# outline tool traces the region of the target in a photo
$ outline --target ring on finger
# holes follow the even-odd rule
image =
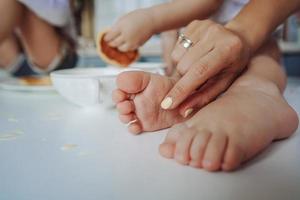
[[[192,40],[188,39],[182,32],[179,36],[180,41],[180,45],[181,43],[182,45],[185,49],[189,49],[193,44]]]

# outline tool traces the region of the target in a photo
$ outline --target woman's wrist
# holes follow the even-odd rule
[[[255,45],[251,36],[252,35],[248,33],[241,24],[235,21],[229,21],[225,26],[226,29],[232,32],[238,36],[243,42],[243,43],[247,45],[251,54],[255,51]]]
[[[267,36],[267,31],[265,30],[261,30],[259,26],[251,27],[248,22],[242,22],[237,20],[239,19],[233,19],[232,21],[228,22],[224,27],[230,31],[231,31],[239,36],[246,44],[249,48],[251,54],[253,54],[264,42]]]

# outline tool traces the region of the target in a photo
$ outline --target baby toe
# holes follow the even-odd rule
[[[202,162],[206,147],[211,135],[211,133],[207,131],[201,131],[197,133],[193,140],[190,150],[190,154],[191,160],[189,165],[193,167],[200,168],[202,167]]]
[[[128,98],[128,94],[127,94],[121,90],[117,89],[115,90],[114,90],[112,94],[112,98],[113,102],[118,103],[119,103],[127,99]]]
[[[119,115],[119,117],[120,121],[126,124],[136,119],[136,117],[134,113],[129,113],[131,114]]]
[[[245,154],[243,149],[235,142],[229,141],[227,147],[224,157],[224,160],[222,165],[222,169],[226,171],[231,171],[237,168],[238,168],[245,158]]]
[[[164,143],[169,143],[176,144],[176,143],[178,140],[182,132],[187,128],[189,128],[186,125],[182,124],[177,124],[170,128],[170,129],[167,134],[165,138]]]
[[[143,91],[148,85],[150,81],[150,74],[145,72],[135,71],[130,71],[126,72],[122,72],[121,74],[119,74],[116,81],[118,88],[122,89],[121,90],[131,94],[135,94]]]
[[[204,157],[202,164],[203,168],[204,168],[209,171],[215,171],[220,169],[222,161],[223,161],[224,151],[226,146],[227,140],[227,136],[224,134],[215,134],[213,133],[207,145]]]
[[[179,124],[175,125],[171,128],[170,129],[167,134],[165,138],[163,143],[160,145],[159,150],[160,154],[164,157],[169,158],[174,158],[175,150],[176,143],[179,138],[181,131],[185,126],[181,125],[182,124]]]
[[[134,103],[131,101],[124,101],[117,104],[117,109],[120,114],[123,115],[127,114],[132,113],[135,109]]]
[[[130,133],[131,131],[131,133],[136,135],[141,133],[143,131],[142,128],[141,124],[136,120],[132,121],[134,122],[128,124],[128,129]]]
[[[174,157],[175,147],[175,145],[170,143],[162,143],[159,147],[159,151],[160,155],[166,158],[171,159]]]
[[[182,132],[178,140],[177,141],[175,151],[175,160],[179,163],[185,165],[187,165],[188,164],[190,160],[190,156],[189,151],[190,153],[190,147],[192,143],[193,139],[196,134],[197,133],[195,129],[188,128]]]

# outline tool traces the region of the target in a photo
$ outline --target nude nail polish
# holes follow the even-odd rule
[[[171,106],[173,102],[173,101],[171,97],[168,97],[164,99],[161,103],[161,108],[165,109],[169,109]]]
[[[193,109],[191,108],[189,109],[187,109],[184,114],[184,118],[187,118],[193,111]]]

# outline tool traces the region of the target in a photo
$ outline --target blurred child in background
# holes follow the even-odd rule
[[[70,0],[46,0],[42,1],[38,0],[0,0],[0,11],[2,16],[0,19],[0,68],[5,70],[15,76],[22,76],[43,74],[47,74],[55,69],[72,68],[76,65],[77,59],[77,55],[75,49],[75,32]]]

